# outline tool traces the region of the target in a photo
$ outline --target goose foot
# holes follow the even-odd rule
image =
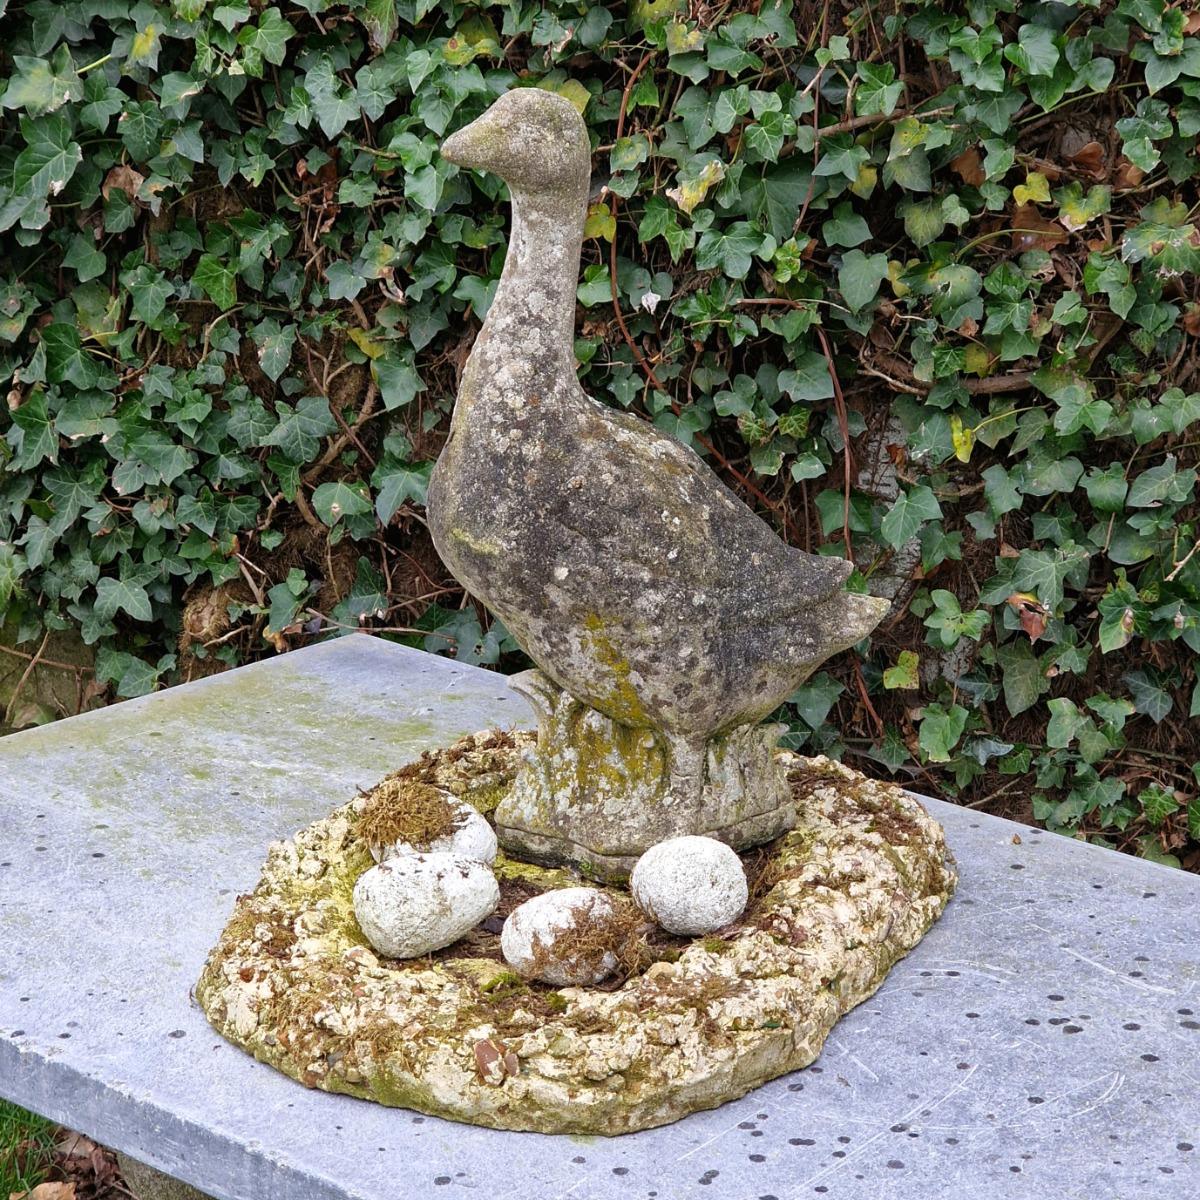
[[[707,739],[624,725],[580,702],[535,669],[513,677],[512,686],[529,700],[538,718],[538,742],[528,753],[509,792],[495,811],[496,831],[502,847],[526,858],[553,865],[568,863],[595,877],[613,881],[627,877],[640,854],[664,839],[689,834],[714,836],[740,850],[772,840],[794,826],[797,814],[785,773],[774,752],[782,726],[744,725]]]

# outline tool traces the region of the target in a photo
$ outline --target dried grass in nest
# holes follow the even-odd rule
[[[643,964],[649,949],[645,939],[646,920],[634,905],[608,892],[606,896],[608,904],[598,912],[599,898],[591,900],[571,927],[557,932],[549,945],[540,936],[534,939],[530,975],[539,976],[551,961],[570,962],[589,972],[597,972],[609,952],[617,959],[617,967],[609,978],[621,983],[635,972],[644,968]]]
[[[372,846],[389,846],[401,840],[420,849],[428,849],[435,840],[450,834],[463,823],[464,816],[438,787],[393,775],[385,779],[368,793],[366,803],[359,816],[357,827],[358,836]]]

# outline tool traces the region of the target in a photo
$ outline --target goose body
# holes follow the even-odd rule
[[[696,787],[705,743],[716,734],[765,717],[828,656],[857,642],[878,622],[887,602],[843,591],[850,563],[793,549],[725,486],[695,452],[636,416],[608,408],[587,395],[577,381],[573,350],[575,298],[589,182],[590,155],[585,126],[571,104],[550,92],[521,88],[502,97],[477,121],[449,139],[441,151],[450,161],[493,171],[509,183],[513,209],[512,234],[500,285],[463,372],[450,436],[429,481],[429,526],[439,554],[464,586],[497,614],[544,673],[571,695],[621,724],[660,731],[670,744],[685,787]]]

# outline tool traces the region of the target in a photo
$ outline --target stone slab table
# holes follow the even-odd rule
[[[307,1090],[222,1042],[187,994],[238,893],[254,886],[267,842],[291,833],[420,751],[481,727],[528,723],[530,713],[496,675],[356,635],[0,741],[0,1093],[225,1200],[451,1200],[458,1195],[529,1200],[786,1200],[823,1196],[836,1200],[1193,1200],[1200,1195],[1200,879],[933,800],[961,866],[962,888],[943,919],[875,995],[840,1023],[816,1064],[722,1108],[661,1129],[608,1140],[491,1132]]]

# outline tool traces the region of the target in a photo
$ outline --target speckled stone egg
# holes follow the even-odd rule
[[[730,847],[712,838],[700,836],[682,836],[660,842],[644,853],[635,865],[630,882],[632,895],[639,908],[664,929],[677,935],[692,936],[708,933],[727,925],[743,914],[748,898],[748,885],[740,858]]]
[[[501,947],[504,958],[520,975],[558,986],[586,986],[598,983],[616,971],[622,949],[630,934],[630,908],[626,905],[619,908],[605,892],[585,886],[547,891],[519,905],[508,917],[501,932]]]
[[[412,958],[446,946],[465,935],[494,910],[499,901],[499,886],[489,866],[477,860],[447,853],[400,854],[367,870],[357,881],[352,895],[357,921],[374,950],[389,958]]]
[[[498,848],[497,837],[492,827],[485,817],[470,805],[447,792],[446,799],[454,811],[457,826],[451,832],[431,840],[425,848],[402,840],[385,845],[371,845],[371,853],[377,862],[385,861],[402,854],[425,853],[447,853],[474,860],[490,866],[495,860]]]

